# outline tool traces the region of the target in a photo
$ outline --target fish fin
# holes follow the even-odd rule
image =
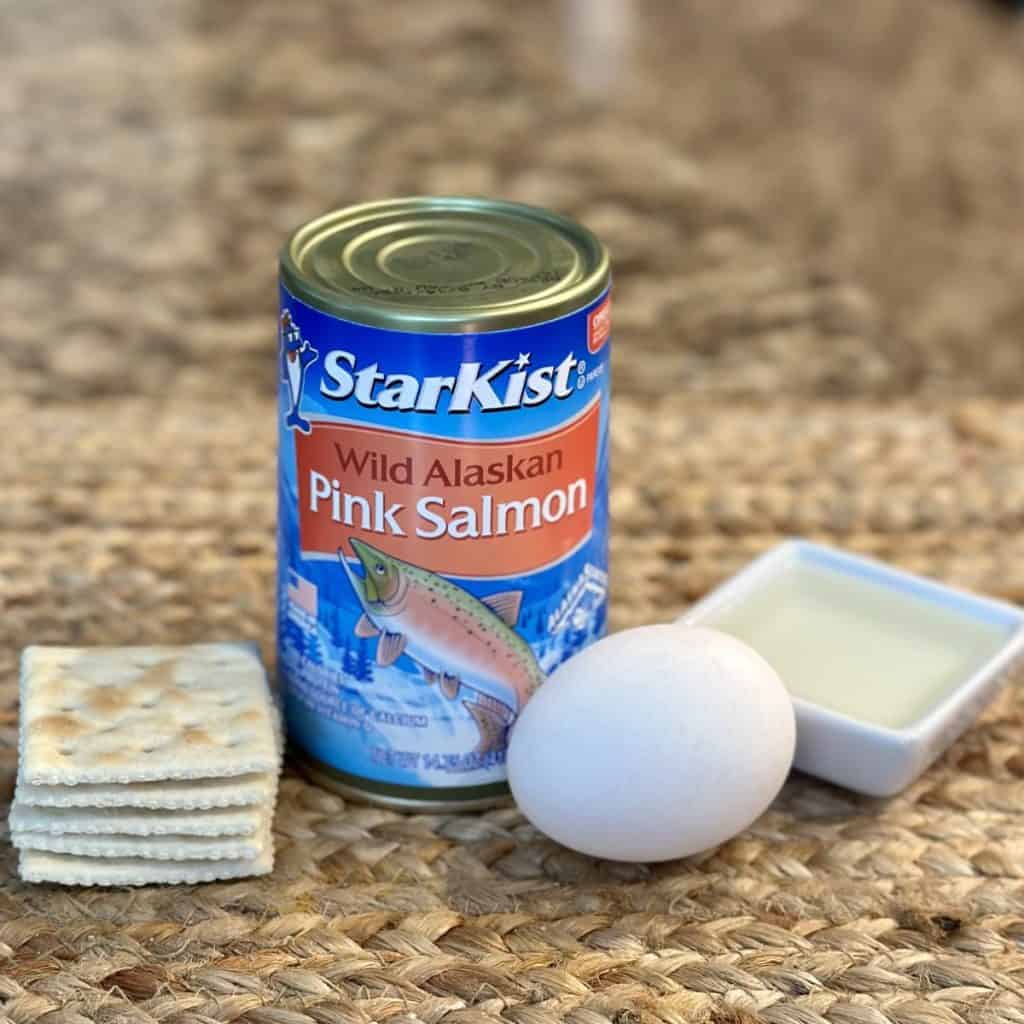
[[[364,638],[368,638],[376,636],[382,631],[370,620],[368,616],[364,613],[360,617],[355,626],[354,632],[357,637]]]
[[[458,695],[461,689],[461,681],[458,676],[447,673],[443,673],[439,682],[440,689],[443,695],[450,700],[454,700]]]
[[[474,753],[485,754],[502,750],[506,748],[509,722],[493,708],[488,704],[464,701],[463,706],[473,718],[480,734],[480,738]]]
[[[515,590],[491,594],[481,599],[498,617],[510,627],[514,627],[518,621],[523,595],[523,591]]]
[[[457,697],[461,689],[461,681],[459,677],[446,672],[436,670],[420,664],[421,671],[428,684],[438,686],[445,697],[452,700]]]
[[[407,642],[406,635],[399,633],[384,632],[380,636],[377,648],[376,658],[378,665],[385,667],[390,666],[400,657],[404,650]]]

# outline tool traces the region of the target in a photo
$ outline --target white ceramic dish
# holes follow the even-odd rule
[[[793,695],[797,724],[796,768],[866,794],[885,796],[897,793],[915,779],[965,730],[996,694],[1024,653],[1024,609],[959,590],[864,557],[809,542],[792,539],[772,549],[696,604],[678,622],[732,631],[773,662],[770,652],[728,625],[746,601],[754,602],[760,589],[777,585],[781,575],[810,568],[817,576],[832,576],[858,595],[856,650],[848,648],[846,664],[822,657],[819,678],[811,680],[817,689],[798,686],[801,680],[786,679],[785,665],[774,664],[791,692],[825,692],[832,662],[835,677],[848,676],[854,659],[860,668],[871,645],[870,610],[865,621],[864,598],[878,594],[878,665],[869,682],[874,686],[872,702],[884,701],[889,684],[906,717],[907,694],[898,687],[926,685],[930,651],[922,646],[922,666],[915,666],[911,641],[900,632],[895,610],[904,604],[910,616],[920,615],[933,631],[941,616],[951,633],[942,637],[943,645],[957,653],[957,621],[963,622],[965,643],[984,633],[977,655],[965,654],[962,678],[920,692],[936,696],[905,722],[881,724],[871,716],[825,706],[829,702]],[[787,610],[769,603],[759,611],[770,631],[773,621],[783,622]],[[891,648],[900,651],[907,668],[885,664],[886,634]],[[808,629],[840,629],[836,622],[809,615]],[[794,631],[790,620],[785,642],[800,643],[799,630]],[[808,636],[807,641],[822,649],[820,633]],[[818,671],[818,659],[798,671]],[[841,658],[842,642],[838,642],[835,656]],[[878,718],[885,718],[884,708],[876,708]],[[836,701],[849,706],[857,701]]]

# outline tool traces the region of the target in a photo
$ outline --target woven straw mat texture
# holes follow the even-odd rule
[[[613,627],[666,620],[783,536],[802,533],[1010,600],[1024,601],[1024,378],[1021,209],[1024,192],[1022,29],[998,7],[950,0],[627,3],[477,3],[111,2],[103,5],[8,5],[0,11],[4,140],[0,153],[0,605],[0,801],[9,795],[15,770],[17,654],[23,644],[187,642],[232,635],[257,641],[272,666],[275,490],[275,249],[290,226],[344,199],[428,191],[498,194],[557,207],[582,218],[610,242],[615,258]],[[275,823],[278,867],[269,878],[193,887],[97,891],[20,884],[9,846],[0,847],[0,1022],[395,1024],[656,1024],[1024,1024],[1024,698],[1011,688],[922,779],[894,800],[869,800],[798,775],[748,832],[698,858],[650,867],[596,862],[547,842],[513,808],[472,815],[408,815],[351,805],[286,770]]]

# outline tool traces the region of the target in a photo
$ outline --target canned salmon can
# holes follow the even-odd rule
[[[489,806],[506,798],[506,738],[519,711],[552,668],[604,633],[607,591],[610,269],[606,248],[581,225],[543,209],[485,199],[418,197],[369,203],[333,211],[297,229],[281,253],[278,581],[278,668],[290,741],[308,772],[321,784],[369,802],[415,809],[465,809]]]

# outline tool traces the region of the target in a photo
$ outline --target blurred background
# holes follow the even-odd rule
[[[297,3],[181,0],[81,3],[0,3],[0,348],[3,505],[0,509],[3,677],[13,683],[14,650],[29,639],[76,642],[195,638],[238,631],[272,647],[276,251],[292,227],[335,204],[405,193],[480,193],[547,205],[581,219],[611,245],[615,270],[616,622],[621,625],[670,615],[780,536],[798,532],[835,540],[1008,597],[1024,597],[1015,537],[1024,515],[1024,409],[1016,402],[1023,378],[1024,29],[1006,8],[967,0],[679,0],[565,0]]]
[[[371,197],[436,192],[503,196],[558,208],[586,221],[615,251],[618,385],[630,389],[674,387],[736,397],[1016,394],[1024,367],[1024,246],[1021,241],[1024,188],[1024,33],[1002,8],[964,0],[769,0],[657,2],[606,0],[282,3],[180,0],[78,4],[41,0],[0,5],[0,212],[2,359],[11,392],[46,400],[130,392],[168,398],[180,389],[223,397],[226,374],[235,388],[265,395],[276,373],[269,351],[276,251],[291,227],[331,206]]]

